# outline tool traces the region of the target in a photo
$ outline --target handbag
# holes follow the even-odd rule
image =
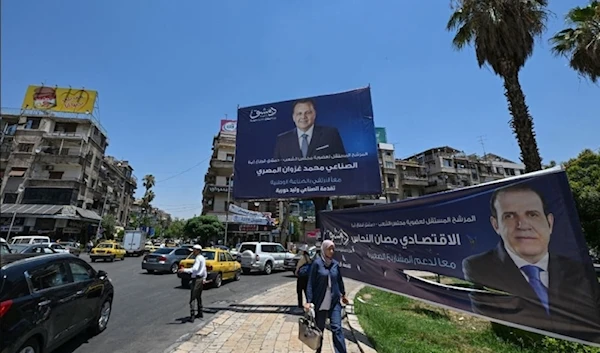
[[[303,317],[299,319],[299,332],[298,336],[299,340],[313,350],[317,350],[321,346],[323,334],[316,325],[316,322],[313,316],[307,314]]]

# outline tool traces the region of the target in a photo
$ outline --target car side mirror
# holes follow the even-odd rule
[[[107,276],[107,272],[102,270],[99,270],[96,275],[96,278],[101,279],[105,278]]]

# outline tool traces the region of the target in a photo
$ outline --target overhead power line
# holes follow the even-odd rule
[[[210,155],[207,159],[206,157],[205,159],[190,167],[189,168],[167,178],[156,181],[156,183],[167,181],[182,175],[201,165],[207,161],[210,157]]]

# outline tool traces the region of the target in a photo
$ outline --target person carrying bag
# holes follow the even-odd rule
[[[296,287],[298,307],[303,309],[303,298],[302,294],[306,295],[306,291],[308,283],[308,280],[310,269],[312,262],[308,253],[308,248],[306,245],[299,249],[302,255],[296,266],[295,275],[296,273],[297,279]]]
[[[345,288],[339,264],[333,257],[335,249],[334,243],[330,240],[324,240],[321,246],[321,255],[314,260],[311,266],[306,293],[307,297],[307,302],[304,306],[306,312],[315,311],[315,324],[317,329],[322,333],[325,328],[326,319],[330,318],[330,325],[335,353],[347,353],[345,339],[342,329],[342,302],[345,306],[349,302],[345,294]],[[323,336],[321,333],[319,346],[316,352],[321,353]],[[302,329],[302,323],[299,328]]]

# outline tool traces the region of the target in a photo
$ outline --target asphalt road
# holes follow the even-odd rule
[[[204,319],[196,319],[194,323],[189,322],[189,290],[180,288],[180,279],[174,274],[148,274],[141,270],[141,257],[128,257],[123,261],[90,263],[95,269],[107,271],[115,288],[115,293],[110,320],[106,331],[94,337],[84,334],[76,337],[53,352],[56,353],[162,353],[184,336],[196,331],[214,314],[204,312]],[[221,307],[247,299],[277,285],[294,281],[289,272],[275,272],[269,276],[258,274],[243,275],[240,281],[226,282],[219,288],[206,289],[203,293],[204,307]],[[90,262],[88,256],[82,254],[82,258]]]

